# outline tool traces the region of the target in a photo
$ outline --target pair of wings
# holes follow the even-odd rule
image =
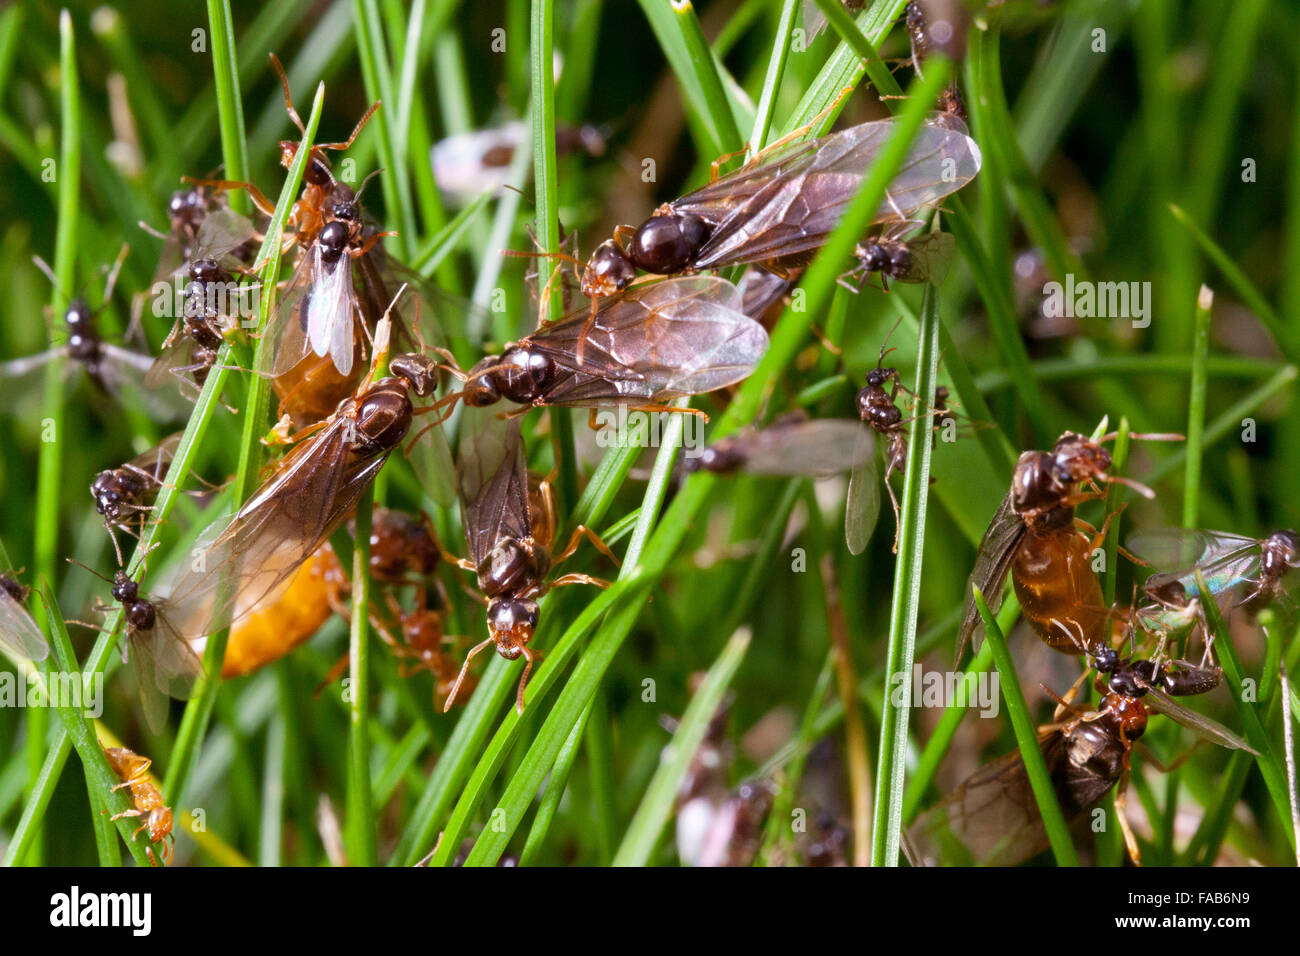
[[[814,251],[823,244],[858,191],[868,168],[894,132],[896,120],[886,119],[858,125],[817,139],[790,144],[760,155],[746,166],[669,204],[674,212],[698,216],[714,228],[692,264],[703,269],[784,258]],[[872,221],[877,224],[903,222],[968,184],[978,173],[982,163],[981,151],[956,118],[943,115],[943,122],[922,125]]]
[[[1226,532],[1173,528],[1156,528],[1133,532],[1127,540],[1128,549],[1157,569],[1147,580],[1148,586],[1156,587],[1174,581],[1181,583],[1189,595],[1196,592],[1195,572],[1199,570],[1213,594],[1218,595],[1238,585],[1253,582],[1258,578],[1262,557],[1261,540]]]
[[[232,518],[217,521],[202,535],[190,562],[183,562],[155,588],[156,603],[163,608],[172,628],[184,643],[202,639],[256,609],[351,515],[360,496],[388,457],[389,451],[363,455],[354,450],[352,436],[355,422],[341,415],[319,432],[295,446]]]
[[[476,568],[484,568],[497,543],[508,538],[523,541],[532,535],[527,467],[519,417],[502,418],[497,408],[466,408],[462,414],[458,461],[458,478],[463,524],[469,558]]]

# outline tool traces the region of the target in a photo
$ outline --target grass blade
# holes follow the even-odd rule
[[[889,634],[886,687],[893,687],[898,675],[912,674],[921,583],[932,444],[932,418],[927,414],[916,414],[909,427],[909,446],[902,499],[899,537]],[[897,704],[893,693],[885,695],[876,777],[871,860],[873,866],[894,866],[898,865],[910,704]],[[921,408],[933,407],[939,357],[939,323],[937,293],[933,286],[926,285],[922,310],[915,391]]]
[[[669,746],[667,759],[661,763],[630,824],[613,862],[613,866],[644,866],[649,862],[660,835],[673,809],[677,792],[735,674],[744,658],[752,636],[748,629],[741,629],[732,635],[693,697]]]

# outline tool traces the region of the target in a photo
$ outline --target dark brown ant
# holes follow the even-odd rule
[[[90,489],[98,513],[103,517],[113,543],[119,564],[124,563],[114,527],[135,535],[150,511],[154,500],[162,485],[162,480],[182,437],[178,434],[166,439],[156,447],[118,467],[101,471],[92,482]]]

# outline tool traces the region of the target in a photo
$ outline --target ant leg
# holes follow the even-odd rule
[[[558,565],[569,558],[576,550],[581,540],[585,536],[598,550],[609,558],[617,566],[621,567],[621,563],[608,546],[595,532],[583,525],[578,525],[574,530],[566,546],[553,560],[553,566]]]
[[[1125,770],[1121,776],[1115,795],[1114,806],[1117,819],[1122,831],[1129,855],[1135,866],[1141,866],[1141,857],[1136,838],[1125,812],[1129,771]]]
[[[611,582],[585,574],[577,573],[572,573],[561,576],[551,583],[550,588],[554,588],[576,584],[589,584],[604,589],[610,586]]]
[[[666,404],[645,405],[629,406],[629,411],[639,411],[649,414],[662,412],[667,413],[687,414],[702,418],[705,424],[709,421],[708,415],[702,410],[690,407],[682,407]]]
[[[453,704],[463,681],[467,674],[470,662],[479,652],[495,643],[491,637],[474,647],[468,652],[463,665],[449,693],[443,708],[444,713],[448,712]],[[522,700],[522,687],[519,694]]]
[[[386,231],[373,234],[365,239],[361,246],[356,250],[349,249],[348,254],[354,258],[359,258],[368,253],[379,240],[388,237],[395,237],[399,235],[396,231]]]
[[[1048,689],[1044,688],[1050,696],[1057,700],[1057,707],[1054,713],[1053,721],[1059,721],[1068,712],[1074,711],[1073,703],[1080,691],[1085,685],[1090,671],[1086,669],[1070,688],[1063,697],[1059,697]]]
[[[768,145],[752,157],[746,165],[752,164],[767,154],[805,136],[838,108],[841,103],[853,90],[853,86],[847,86],[842,88],[833,101],[805,124],[795,129]]]
[[[237,189],[245,189],[259,211],[269,216],[274,216],[275,206],[257,186],[249,182],[226,180],[207,180],[183,176],[182,181],[197,185],[205,186],[222,191]]]
[[[527,661],[518,686],[517,695],[517,714],[522,715],[524,707],[524,691],[535,661],[541,659],[542,655],[540,651],[532,650],[525,646],[520,651]]]
[[[292,103],[289,85],[286,73],[276,55],[271,52],[270,60],[280,80],[284,96],[286,109],[292,121],[305,136],[306,131],[304,124]]]
[[[739,150],[726,153],[723,154],[711,162],[710,167],[710,182],[711,184],[717,181],[719,177],[719,170],[721,166],[738,156],[744,155],[750,149],[750,145],[747,141],[745,146]]]
[[[345,151],[350,147],[366,124],[381,106],[382,101],[376,101],[359,120],[351,134],[346,141],[334,143],[317,143],[315,148],[326,149],[333,151]]]

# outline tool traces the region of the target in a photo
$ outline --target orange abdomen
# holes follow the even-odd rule
[[[1098,578],[1092,567],[1091,542],[1071,527],[1058,532],[1042,535],[1030,531],[1025,534],[1014,558],[1011,570],[1015,591],[1025,618],[1036,633],[1051,647],[1065,653],[1082,654],[1106,641],[1108,630],[1108,613]]]
[[[347,377],[338,373],[331,357],[309,354],[287,371],[272,379],[272,386],[281,404],[281,411],[289,415],[295,429],[302,429],[327,418],[334,412],[341,401],[351,396],[365,369],[363,345],[358,336],[354,344],[353,370]]]
[[[282,657],[314,635],[333,613],[333,601],[346,586],[346,576],[330,544],[325,541],[280,588],[271,602],[237,621],[231,628],[222,668],[222,678],[244,676]]]

